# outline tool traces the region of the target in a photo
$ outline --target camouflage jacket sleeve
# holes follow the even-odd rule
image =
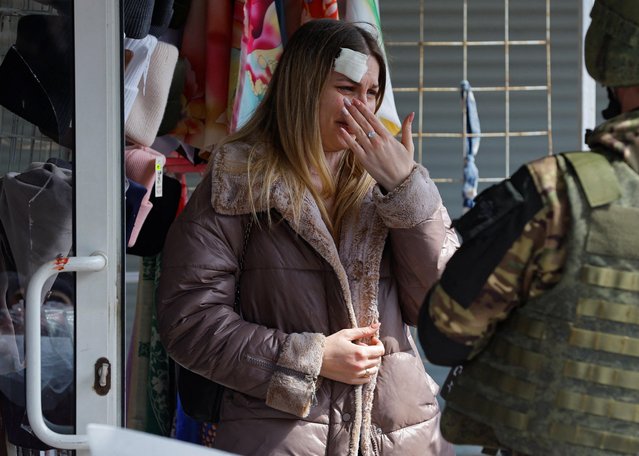
[[[564,241],[570,224],[567,197],[563,177],[559,174],[555,157],[550,156],[536,161],[519,169],[511,178],[487,189],[476,198],[476,206],[454,224],[463,239],[463,245],[450,260],[439,282],[432,288],[420,313],[419,322],[420,341],[428,359],[437,364],[454,365],[474,356],[485,346],[499,322],[506,318],[512,309],[555,285],[560,279],[566,252]]]

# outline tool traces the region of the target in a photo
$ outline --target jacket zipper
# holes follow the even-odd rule
[[[371,426],[371,431],[370,435],[369,440],[371,443],[371,448],[373,451],[373,455],[375,456],[379,456],[379,447],[377,444],[377,439],[376,441],[377,436],[381,436],[381,429],[376,426],[372,425]]]
[[[375,435],[374,437],[373,432],[371,432],[370,440],[372,449],[375,456],[379,456],[379,450],[377,442],[375,439]],[[379,435],[380,434],[374,433],[377,435]]]
[[[260,358],[258,358],[248,354],[246,354],[245,359],[250,363],[258,366],[267,370],[269,370],[274,371],[276,367],[276,364],[270,361]]]
[[[271,361],[261,358],[256,357],[252,355],[246,354],[245,359],[249,362],[265,369],[275,371],[279,371],[284,373],[288,375],[294,376],[301,379],[311,379],[315,380],[317,378],[309,374],[305,374],[296,370],[277,365]]]

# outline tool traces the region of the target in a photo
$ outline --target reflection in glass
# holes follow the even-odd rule
[[[3,0],[0,10],[0,179],[0,410],[9,442],[17,447],[18,454],[38,454],[49,447],[33,435],[26,418],[24,339],[25,291],[31,277],[41,265],[58,257],[72,255],[73,231],[73,210],[74,88],[72,0]],[[41,327],[42,341],[42,399],[44,416],[53,430],[62,433],[73,433],[75,420],[74,351],[75,283],[73,274],[62,273],[49,279],[43,290]],[[56,451],[60,456],[74,452]]]

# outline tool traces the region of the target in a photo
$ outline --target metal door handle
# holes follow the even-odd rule
[[[43,442],[55,448],[66,449],[88,449],[88,436],[83,434],[68,435],[55,432],[47,425],[42,412],[41,367],[41,299],[43,287],[48,278],[63,271],[70,272],[95,272],[104,269],[107,264],[107,257],[99,252],[87,257],[63,257],[44,264],[34,273],[28,285],[26,295],[25,342],[26,346],[25,357],[27,366],[26,373],[26,393],[27,413],[30,426],[37,437]]]

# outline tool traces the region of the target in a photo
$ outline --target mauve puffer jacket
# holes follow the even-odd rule
[[[243,248],[244,230],[251,216],[247,189],[246,162],[249,146],[233,143],[214,153],[211,168],[172,227],[165,244],[157,312],[162,340],[172,358],[186,367],[226,386],[215,447],[242,455],[361,455],[453,455],[452,447],[440,437],[436,383],[426,374],[407,325],[414,325],[423,299],[458,244],[436,187],[423,167],[417,166],[403,184],[385,196],[374,186],[358,212],[346,218],[338,249],[308,193],[300,222],[295,224],[281,183],[274,183],[269,206],[259,208],[261,225],[253,224],[246,250],[239,288],[242,318],[233,310],[236,280],[239,276],[238,260]],[[353,386],[319,377],[325,337],[341,329],[367,325],[380,320],[380,338],[386,348],[378,374],[365,386]],[[274,220],[270,227],[265,223],[267,210]]]

